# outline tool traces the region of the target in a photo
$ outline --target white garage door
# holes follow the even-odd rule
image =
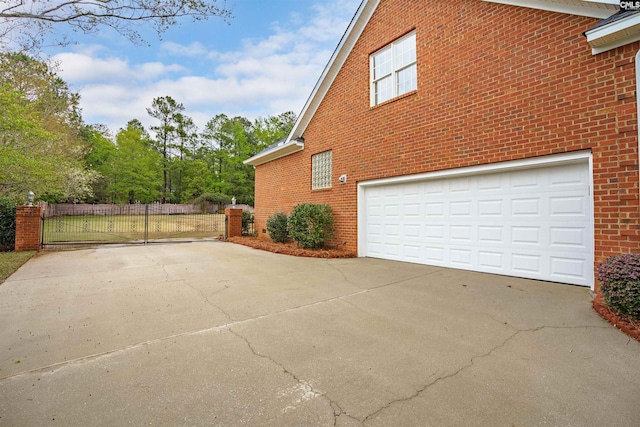
[[[393,184],[364,186],[363,201],[360,205],[364,210],[360,233],[364,233],[363,250],[365,256],[456,268],[589,286],[593,283],[593,218],[591,205],[589,163],[583,161],[578,163],[515,170]]]

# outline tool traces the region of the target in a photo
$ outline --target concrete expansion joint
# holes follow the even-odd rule
[[[379,289],[386,287],[391,286],[402,283],[411,281],[417,279],[433,275],[443,270],[443,268],[442,268],[422,274],[407,278],[405,278],[395,281],[378,286],[370,288],[370,290],[374,290]]]
[[[548,325],[545,325],[532,328],[530,328],[517,330],[520,332],[538,332],[542,330],[549,329],[556,329],[560,330],[565,329],[608,329],[611,327],[608,325],[604,325],[600,326],[596,325],[564,325],[560,326]]]
[[[234,335],[244,341],[250,350],[255,356],[266,359],[280,368],[283,372],[289,376],[299,385],[305,390],[307,390],[311,393],[313,397],[323,397],[329,404],[333,413],[334,421],[334,426],[337,425],[337,418],[342,415],[344,415],[355,420],[360,421],[347,413],[341,408],[339,404],[330,398],[326,393],[318,392],[306,381],[300,378],[293,372],[277,361],[270,356],[259,352],[256,350],[248,339],[229,327],[227,329]]]

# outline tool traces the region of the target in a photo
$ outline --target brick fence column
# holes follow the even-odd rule
[[[42,208],[37,206],[17,206],[16,211],[15,252],[29,251],[38,250],[40,246],[41,232],[41,220]]]
[[[242,209],[234,208],[225,208],[225,215],[227,219],[228,233],[227,238],[232,237],[238,236],[242,236]]]

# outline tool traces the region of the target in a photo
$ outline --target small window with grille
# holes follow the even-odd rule
[[[312,190],[320,189],[331,188],[332,164],[332,151],[331,150],[312,155]]]

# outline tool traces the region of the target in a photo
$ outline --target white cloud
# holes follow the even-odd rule
[[[299,113],[357,7],[359,0],[334,0],[336,1],[312,7],[313,15],[305,17],[296,12],[286,24],[274,23],[269,35],[261,39],[242,39],[241,47],[234,51],[211,51],[198,41],[184,44],[166,42],[161,45],[153,61],[136,63],[97,45],[79,47],[72,52],[60,53],[53,58],[61,64],[61,76],[80,92],[83,116],[88,123],[104,123],[115,132],[133,118],[137,118],[147,127],[156,123],[145,113],[153,99],[160,96],[170,96],[185,105],[186,112],[201,129],[211,117],[222,112],[230,116],[240,115],[253,119],[262,116],[277,114],[290,110]],[[176,63],[167,60],[174,58]]]
[[[207,50],[203,44],[197,41],[191,43],[188,45],[183,45],[178,43],[172,42],[166,42],[162,43],[161,48],[163,52],[169,55],[193,57],[202,56],[207,54]]]
[[[152,62],[132,65],[128,62],[122,59],[111,56],[103,59],[95,57],[95,53],[61,53],[54,56],[52,59],[60,64],[60,75],[66,80],[75,83],[93,82],[116,81],[146,80],[160,77],[168,73],[179,72],[185,71],[182,66],[175,64],[164,64],[160,62]]]

